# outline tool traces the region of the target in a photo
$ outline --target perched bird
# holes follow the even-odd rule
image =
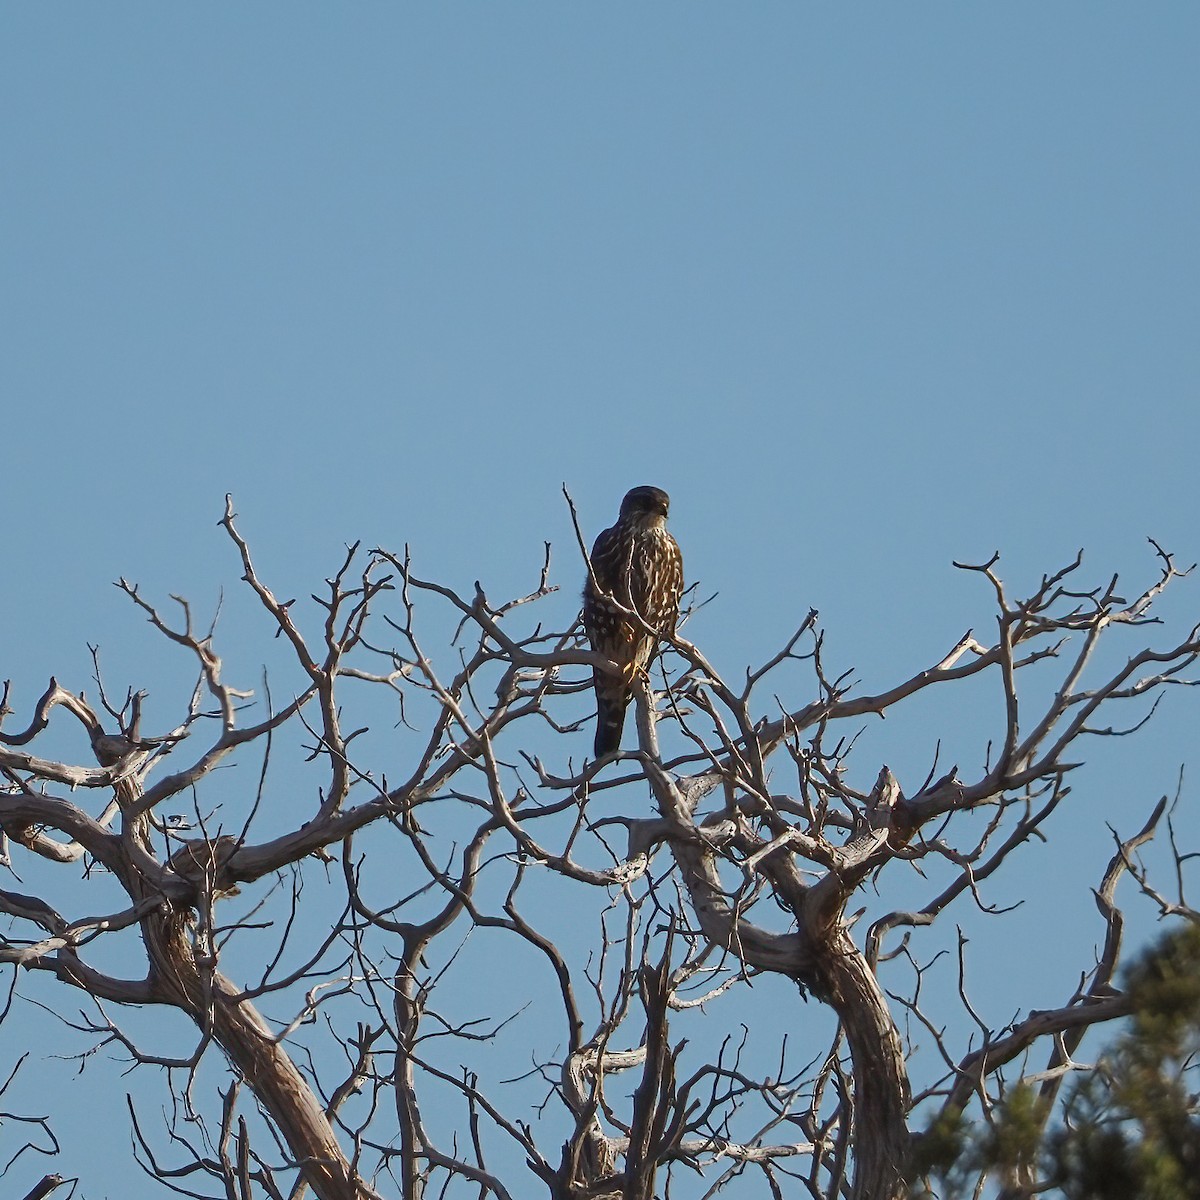
[[[653,655],[659,636],[674,633],[683,586],[682,556],[675,540],[665,527],[670,497],[654,486],[639,486],[628,492],[622,502],[618,522],[598,535],[590,556],[591,570],[584,591],[583,621],[592,648],[622,668],[619,676],[594,667],[593,673],[598,712],[594,750],[598,759],[619,749],[625,716],[636,679]],[[622,607],[637,614],[640,620],[621,611]]]

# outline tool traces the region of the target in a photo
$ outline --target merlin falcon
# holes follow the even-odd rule
[[[669,506],[668,493],[654,486],[639,486],[628,492],[622,501],[618,522],[598,535],[590,556],[591,569],[584,591],[583,622],[591,647],[621,668],[619,676],[593,667],[598,713],[594,748],[597,759],[619,750],[626,711],[640,672],[644,671],[662,634],[674,635],[683,585],[682,555],[675,540],[665,527]]]

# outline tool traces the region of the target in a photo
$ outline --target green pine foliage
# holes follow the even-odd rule
[[[1200,1045],[1200,926],[1191,924],[1164,937],[1129,968],[1123,984],[1135,1003],[1130,1027],[1102,1059],[1102,1070],[1076,1087],[1068,1098],[1064,1120],[1049,1142],[1063,1194],[1073,1200],[1117,1200],[1200,1200],[1200,1115],[1194,1090]]]
[[[960,1115],[941,1116],[918,1141],[911,1174],[931,1190],[915,1187],[913,1195],[952,1200],[976,1194],[982,1176],[992,1187],[982,1194],[1012,1198],[1036,1195],[1078,1200],[1200,1200],[1200,941],[1200,925],[1188,924],[1163,937],[1125,970],[1123,984],[1135,1007],[1127,1029],[1100,1058],[1096,1070],[1067,1091],[1056,1115],[1049,1121],[1037,1089],[1018,1084],[994,1107],[986,1124],[968,1125]]]

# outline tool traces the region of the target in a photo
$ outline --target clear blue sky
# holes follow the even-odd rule
[[[572,489],[589,535],[609,522],[626,488],[648,482],[668,489],[690,579],[721,595],[689,630],[731,672],[771,654],[812,605],[822,610],[831,662],[879,685],[934,662],[969,625],[990,629],[990,596],[949,564],[997,551],[1017,591],[1085,546],[1094,583],[1119,570],[1142,583],[1154,573],[1147,534],[1190,561],[1200,557],[1196,473],[1200,363],[1200,7],[1087,3],[1045,5],[569,4],[6,5],[0,12],[0,373],[6,579],[0,594],[0,670],[28,704],[54,672],[67,686],[88,687],[89,640],[136,686],[148,643],[140,620],[109,583],[120,575],[209,604],[240,572],[216,524],[230,490],[264,572],[281,593],[308,595],[335,566],[346,541],[412,548],[419,571],[460,588],[479,577],[495,597],[527,589],[551,539],[568,609],[580,576],[560,486]],[[1089,895],[1105,854],[1105,819],[1130,832],[1194,750],[1198,700],[1173,693],[1153,733],[1084,789],[1060,836],[1088,825],[1078,876],[1054,870],[1062,906],[1098,937]],[[885,757],[921,778],[935,739],[962,716],[933,707],[911,744],[884,741],[863,774]],[[234,625],[235,669],[252,687],[263,651]],[[1172,613],[1200,615],[1192,583]],[[1194,795],[1180,825],[1200,845]],[[1052,865],[1050,851],[1031,851],[1031,879]]]

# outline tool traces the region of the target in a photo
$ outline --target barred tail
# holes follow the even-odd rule
[[[597,686],[597,725],[594,746],[595,757],[600,759],[619,750],[621,741],[626,712],[631,696],[629,690]]]

